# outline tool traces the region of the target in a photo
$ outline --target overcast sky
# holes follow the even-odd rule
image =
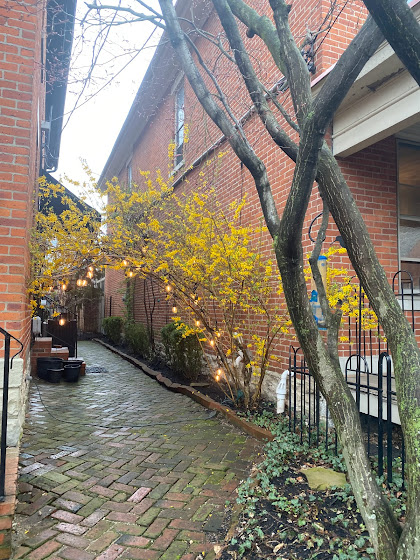
[[[77,194],[77,190],[64,179],[64,175],[81,182],[86,178],[79,159],[85,159],[97,178],[100,175],[132,103],[159,39],[159,33],[151,24],[140,22],[122,25],[112,29],[106,39],[103,34],[97,42],[98,28],[85,25],[82,29],[80,22],[85,12],[84,3],[79,1],[73,48],[72,64],[69,78],[58,169],[53,175]],[[92,70],[92,61],[97,56],[96,64]],[[147,48],[142,48],[147,42]]]

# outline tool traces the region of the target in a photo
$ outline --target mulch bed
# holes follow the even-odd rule
[[[262,498],[256,502],[255,511],[251,519],[246,513],[242,514],[233,539],[221,553],[220,560],[235,560],[239,558],[250,560],[270,559],[275,560],[331,560],[339,549],[345,550],[356,541],[362,545],[354,558],[373,558],[366,551],[370,546],[367,532],[360,529],[363,520],[357,509],[353,500],[343,502],[339,497],[340,491],[333,490],[317,491],[310,489],[305,477],[299,472],[305,462],[297,460],[290,463],[281,475],[271,480],[271,484],[276,488],[280,497],[278,502]],[[251,549],[246,551],[240,556],[240,548],[247,540],[251,545]],[[253,540],[249,541],[249,534],[253,534]]]

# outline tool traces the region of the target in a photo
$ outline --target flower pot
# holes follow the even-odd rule
[[[37,358],[37,375],[40,379],[48,381],[48,369],[61,369],[63,366],[63,362],[62,358],[50,357],[41,358]]]
[[[48,374],[47,381],[51,383],[60,383],[62,375],[64,371],[63,367],[60,369],[50,369],[48,370]]]
[[[82,367],[78,364],[72,364],[66,363],[68,364],[64,364],[64,373],[63,375],[64,381],[72,383],[77,382],[79,379],[80,371],[80,367]]]

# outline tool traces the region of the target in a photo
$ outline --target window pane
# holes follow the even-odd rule
[[[415,289],[419,291],[420,285],[420,146],[406,143],[400,143],[398,147],[398,171],[399,221],[399,247],[401,263],[401,269],[409,271],[412,275]]]
[[[175,166],[181,163],[183,159],[184,131],[184,88],[182,85],[178,90],[176,94],[175,101]]]
[[[411,186],[400,184],[399,189],[399,206],[400,216],[413,216],[420,217],[420,187],[416,186]]]
[[[420,187],[420,146],[401,143],[399,146],[398,154],[399,164],[398,180],[400,184]]]
[[[401,220],[400,223],[399,233],[400,241],[400,255],[401,259],[408,258],[415,258],[420,260],[420,222],[405,220]]]
[[[401,261],[401,269],[410,273],[412,277],[413,281],[413,288],[417,293],[420,288],[420,263],[414,262],[405,261]],[[411,283],[409,281],[408,277],[404,275],[401,284],[406,294],[410,292],[411,287]]]

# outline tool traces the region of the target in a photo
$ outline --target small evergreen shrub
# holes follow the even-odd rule
[[[191,334],[184,336],[188,326],[179,323],[171,322],[164,326],[161,331],[162,342],[164,346],[166,359],[168,364],[175,372],[180,374],[192,381],[197,378],[202,368],[202,350],[195,334]]]
[[[106,336],[112,343],[117,344],[121,343],[122,332],[124,321],[122,317],[115,316],[111,316],[103,319],[102,325],[103,323],[104,332]]]
[[[146,328],[143,324],[132,321],[125,322],[124,331],[125,339],[131,351],[135,354],[141,357],[146,358],[150,357],[151,351],[150,340],[148,332]]]

